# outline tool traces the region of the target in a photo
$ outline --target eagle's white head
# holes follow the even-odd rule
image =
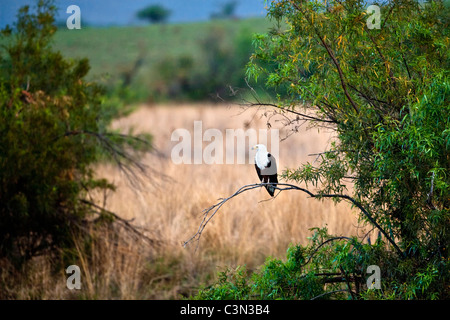
[[[258,144],[254,146],[253,145],[252,150],[256,150],[257,152],[261,151],[262,152],[267,152],[267,149],[265,145],[261,144]]]

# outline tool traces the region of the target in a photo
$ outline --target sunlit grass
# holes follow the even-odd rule
[[[35,258],[26,268],[27,272],[12,278],[2,279],[4,298],[37,299],[178,299],[192,295],[202,285],[206,285],[215,279],[217,272],[227,267],[245,265],[251,270],[262,264],[268,256],[283,258],[290,243],[306,243],[310,228],[327,226],[331,234],[346,235],[364,234],[357,227],[357,216],[346,203],[335,204],[331,201],[320,201],[312,199],[297,191],[285,191],[272,200],[266,201],[269,197],[263,188],[244,193],[228,202],[207,226],[199,242],[183,248],[182,243],[196,232],[202,218],[202,211],[216,202],[218,198],[229,196],[242,185],[258,182],[254,166],[250,164],[236,165],[175,165],[170,158],[171,149],[177,143],[170,140],[171,134],[177,128],[193,129],[193,120],[202,120],[203,128],[234,129],[247,127],[257,129],[266,127],[265,110],[243,110],[235,106],[230,107],[217,105],[166,105],[152,107],[142,106],[129,116],[114,122],[113,127],[126,131],[132,126],[135,132],[151,132],[161,156],[150,155],[142,159],[150,168],[169,177],[163,180],[156,172],[139,190],[132,188],[120,171],[111,164],[99,165],[96,171],[98,175],[109,179],[117,185],[117,191],[107,195],[106,208],[129,220],[150,238],[157,240],[157,244],[150,245],[142,240],[136,240],[121,230],[119,238],[111,229],[98,230],[88,247],[78,246],[76,251],[77,263],[81,270],[82,290],[70,290],[66,288],[67,273],[62,265],[59,272],[52,272],[52,261],[44,257]],[[322,152],[332,137],[329,132],[301,127],[299,132],[280,143],[279,169],[295,166],[304,161],[314,161],[315,157],[308,154]],[[281,124],[272,118],[272,128],[281,128]],[[98,204],[103,203],[103,195],[98,195]],[[8,267],[6,263],[0,267],[6,271]],[[280,136],[288,132],[281,130]]]

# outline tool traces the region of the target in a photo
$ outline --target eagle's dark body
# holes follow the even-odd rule
[[[273,197],[274,195],[276,185],[278,182],[277,175],[276,162],[274,157],[269,153],[264,145],[257,145],[254,147],[257,151],[255,158],[255,166],[259,179],[263,183],[273,183],[269,185],[264,185],[269,194]]]

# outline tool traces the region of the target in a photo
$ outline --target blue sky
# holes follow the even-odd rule
[[[161,4],[172,11],[169,22],[186,22],[208,20],[212,13],[220,11],[221,6],[231,0],[133,0],[128,1],[120,0],[56,0],[55,4],[58,8],[58,12],[57,21],[65,21],[69,15],[66,12],[67,7],[74,4],[80,6],[82,21],[90,25],[98,25],[102,26],[113,25],[118,25],[137,24],[141,23],[135,16],[137,11],[149,5],[156,4]],[[0,0],[0,28],[13,23],[18,9],[23,5],[27,5],[35,6],[36,0]],[[237,0],[236,15],[239,17],[265,16],[264,4],[264,0]]]

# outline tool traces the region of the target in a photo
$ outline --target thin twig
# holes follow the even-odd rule
[[[340,269],[342,273],[346,284],[349,292],[350,293],[353,300],[355,300],[356,299],[354,294],[352,290],[351,291],[351,286],[346,272],[345,271],[342,266],[339,266]]]
[[[116,220],[120,222],[125,228],[133,233],[140,238],[141,238],[145,240],[150,243],[148,244],[154,245],[160,243],[161,241],[153,239],[150,238],[138,230],[130,222],[133,220],[127,220],[119,216],[115,213],[104,208],[92,202],[87,200],[81,199],[80,202],[95,208],[101,212],[99,213],[105,213],[111,216]]]
[[[301,267],[305,266],[306,265],[310,262],[312,258],[319,249],[326,244],[332,241],[341,240],[346,240],[351,241],[352,239],[348,237],[342,236],[338,236],[340,237],[335,237],[328,239],[320,244],[315,249],[310,255],[308,259]]]
[[[310,299],[310,300],[314,300],[323,296],[336,293],[341,292],[345,292],[349,290],[347,289],[341,289],[333,291],[323,293]]]

